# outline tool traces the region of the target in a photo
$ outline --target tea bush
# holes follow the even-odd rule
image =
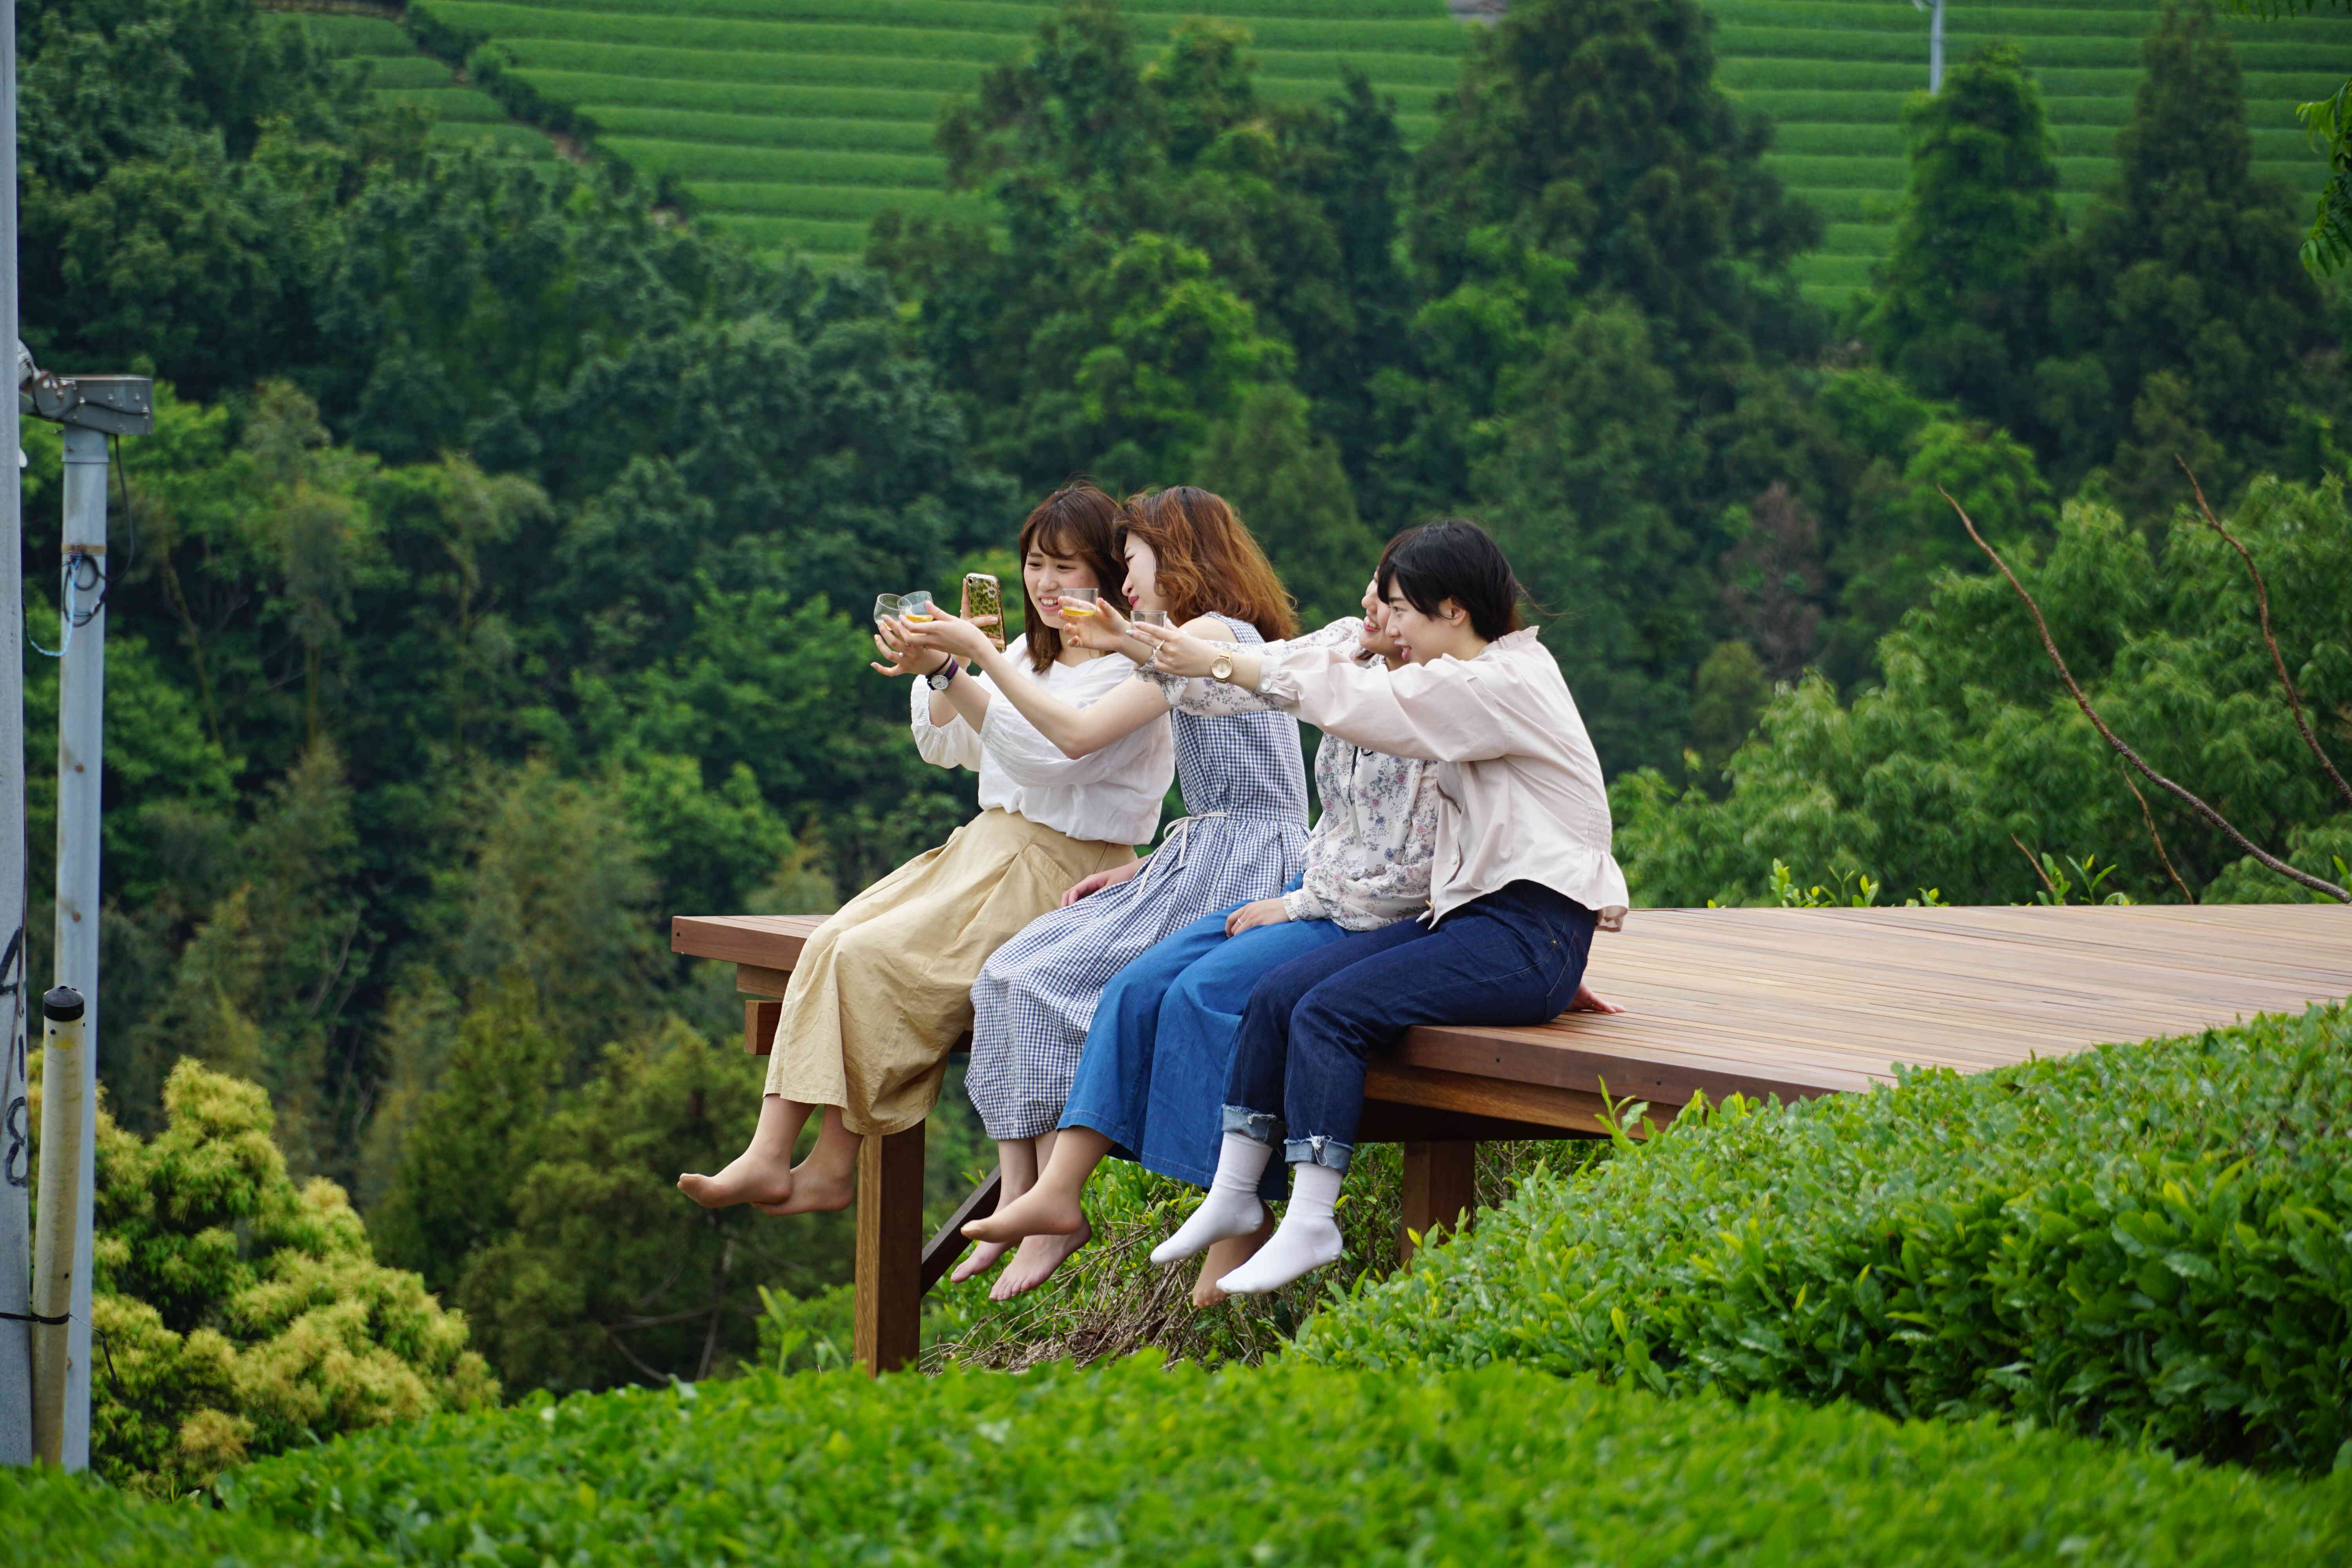
[[[929,1377],[760,1373],[730,1384],[590,1395],[364,1436],[253,1466],[224,1480],[225,1516],[101,1505],[68,1481],[0,1479],[0,1518],[37,1518],[46,1564],[132,1561],[133,1530],[181,1531],[175,1560],[235,1564],[310,1560],[327,1563],[700,1564],[739,1561],[1064,1564],[1931,1563],[2331,1563],[2352,1550],[2352,1479],[2274,1479],[1990,1422],[1904,1424],[1853,1408],[1815,1409],[1779,1398],[1673,1400],[1509,1366],[1437,1375],[1339,1371],[1294,1363],[1210,1373],[1139,1357],[1097,1369]]]
[[[1903,1415],[2001,1416],[2221,1459],[2318,1471],[2352,1462],[2352,1014],[2341,1005],[2181,1038],[2112,1047],[1968,1078],[1944,1071],[1907,1074],[1899,1089],[1781,1107],[1727,1103],[1571,1179],[1538,1173],[1472,1234],[1309,1321],[1297,1352],[1320,1363],[1372,1367],[1468,1366],[1511,1361],[1565,1373],[1593,1370],[1663,1391],[1699,1387],[1854,1401]]]

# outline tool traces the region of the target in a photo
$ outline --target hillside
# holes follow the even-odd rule
[[[860,250],[867,219],[887,205],[930,211],[953,205],[930,135],[942,99],[973,89],[985,67],[1019,54],[1049,6],[984,0],[577,0],[561,5],[486,0],[418,0],[417,8],[464,37],[496,40],[514,57],[522,81],[599,127],[604,147],[650,176],[674,175],[713,225],[762,246],[793,243],[820,258],[842,260]],[[1809,292],[1831,304],[1850,295],[1887,245],[1904,173],[1899,109],[1926,82],[1927,18],[1901,0],[1713,0],[1723,84],[1779,124],[1777,165],[1828,220],[1826,244],[1798,268]],[[1276,100],[1313,100],[1335,87],[1343,62],[1358,65],[1399,105],[1408,142],[1425,141],[1435,124],[1434,100],[1454,79],[1471,34],[1438,0],[1230,0],[1210,8],[1173,0],[1139,0],[1129,6],[1151,43],[1204,9],[1251,29],[1265,92]],[[2155,0],[2039,0],[1994,8],[1956,5],[1948,16],[1948,58],[1956,60],[1994,36],[2020,42],[2048,98],[2068,204],[2077,207],[2106,176],[2113,133],[2126,120]],[[2352,18],[2305,17],[2275,24],[2235,23],[2262,170],[2315,193],[2324,165],[2305,150],[2293,105],[2326,95],[2352,70]],[[387,62],[383,80],[403,91],[426,92],[425,63]]]
[[[1741,100],[1767,112],[1777,124],[1775,163],[1790,184],[1820,209],[1828,226],[1823,247],[1798,265],[1809,294],[1835,304],[1867,281],[1870,266],[1888,247],[1906,174],[1899,112],[1908,94],[1927,87],[1927,18],[1903,0],[1708,0],[1717,18],[1719,80]],[[2126,121],[2140,72],[2140,47],[2160,7],[2154,0],[2036,0],[1984,7],[1958,0],[1947,12],[1947,61],[1955,62],[1994,37],[2016,42],[2042,88],[2057,148],[2063,205],[2076,212],[2110,176],[2113,135]],[[2327,97],[2352,73],[2352,17],[2312,16],[2269,24],[2235,20],[2227,25],[2243,72],[2258,173],[2281,179],[2303,197],[2315,195],[2326,173],[2323,160],[2309,151],[2294,114],[2295,103]]]
[[[369,63],[371,86],[377,99],[425,110],[433,116],[432,139],[443,144],[489,143],[509,147],[534,156],[551,156],[554,151],[545,133],[513,121],[502,106],[477,88],[461,83],[450,67],[422,53],[398,23],[386,16],[320,12],[301,15],[303,26],[335,53]]]

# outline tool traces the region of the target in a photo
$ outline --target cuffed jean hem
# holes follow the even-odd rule
[[[1244,1107],[1227,1104],[1222,1108],[1222,1133],[1237,1134],[1270,1147],[1275,1142],[1281,1119],[1276,1113],[1252,1110]]]
[[[1314,1163],[1343,1173],[1349,1169],[1352,1157],[1352,1146],[1324,1135],[1316,1135],[1311,1137],[1287,1139],[1285,1144],[1285,1160],[1291,1164]]]

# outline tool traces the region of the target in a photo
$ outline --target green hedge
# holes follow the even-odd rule
[[[1909,1075],[1900,1089],[1767,1110],[1732,1103],[1601,1165],[1578,1182],[1537,1176],[1462,1242],[1433,1249],[1412,1271],[1318,1316],[1301,1335],[1297,1352],[1322,1363],[1390,1367],[1517,1362],[1567,1373],[1595,1368],[1665,1390],[1702,1385],[1860,1402],[1906,1415],[1996,1415],[2222,1459],[2317,1471],[2352,1461],[2352,1010],[2340,1005],[2190,1037],[2114,1047],[1965,1079],[1946,1071]]]
[[[1102,1564],[1869,1563],[2330,1564],[2352,1549],[2352,1479],[2275,1480],[1995,1424],[1897,1423],[1863,1411],[1707,1398],[1677,1401],[1506,1367],[1440,1376],[1348,1373],[1293,1364],[1209,1373],[1140,1358],[1094,1371],[866,1379],[856,1373],[752,1377],[695,1389],[583,1396],[339,1443],[252,1467],[224,1483],[226,1514],[110,1500],[85,1483],[14,1475],[0,1479],[0,1513],[48,1568],[143,1562],[621,1565],[796,1563]]]

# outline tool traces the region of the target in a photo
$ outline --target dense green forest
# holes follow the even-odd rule
[[[2020,563],[2120,723],[2263,841],[2324,870],[2352,836],[2280,700],[2237,559],[2190,513],[2178,454],[2269,572],[2284,658],[2326,745],[2352,742],[2352,522],[2345,509],[2343,301],[2296,266],[2294,204],[2254,177],[2231,51],[2200,3],[2166,10],[2109,191],[2075,224],[2062,218],[2039,90],[2012,53],[1989,49],[1906,110],[1912,185],[1882,284],[1845,320],[1807,304],[1790,272],[1822,225],[1765,167],[1771,127],[1723,95],[1696,0],[1537,0],[1481,37],[1426,146],[1408,155],[1393,104],[1359,79],[1319,106],[1260,98],[1246,35],[1202,22],[1150,50],[1112,5],[1073,5],[939,122],[951,182],[990,215],[884,214],[862,267],[821,270],[704,233],[610,166],[428,147],[423,126],[250,0],[26,0],[22,32],[26,338],[45,366],[152,372],[165,386],[154,437],[123,442],[110,631],[103,1077],[127,1133],[168,1137],[164,1084],[184,1057],[265,1086],[287,1163],[347,1187],[383,1262],[422,1273],[511,1390],[698,1375],[753,1350],[762,1284],[809,1297],[845,1277],[840,1228],[685,1212],[667,1178],[739,1143],[757,1105],[725,983],[667,955],[667,912],[825,910],[961,821],[970,786],[914,758],[898,689],[865,669],[864,605],[1003,556],[1028,498],[1079,471],[1124,488],[1193,481],[1232,497],[1309,612],[1343,609],[1391,530],[1444,513],[1482,518],[1519,563],[1612,776],[1637,900],[1765,899],[1775,858],[1964,900],[2032,897],[2033,854],[2120,858],[2132,898],[2285,896],[2166,801],[2146,820],[1938,491],[1948,489]],[[37,633],[54,626],[55,437],[28,435],[26,573]],[[31,661],[34,888],[47,887],[54,669]]]

